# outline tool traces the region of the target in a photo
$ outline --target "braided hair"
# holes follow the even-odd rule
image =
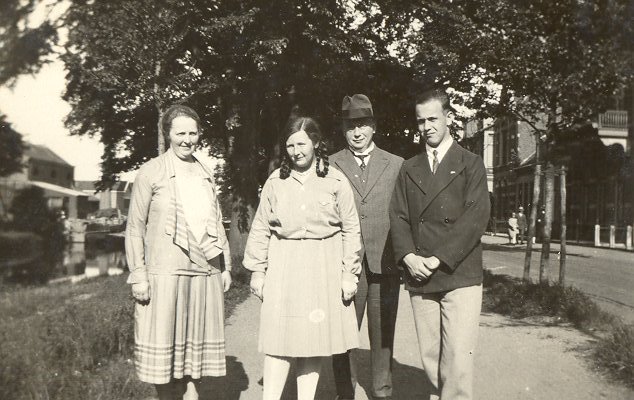
[[[315,149],[316,167],[316,172],[318,177],[325,177],[328,173],[329,166],[328,153],[325,144],[322,140],[322,136],[320,128],[317,122],[313,119],[309,117],[300,117],[291,117],[283,130],[281,138],[280,147],[282,156],[280,168],[280,178],[283,179],[289,178],[293,163],[285,149],[288,138],[299,131],[303,130],[308,136],[316,147]]]

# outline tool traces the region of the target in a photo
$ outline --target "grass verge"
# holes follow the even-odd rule
[[[593,334],[597,339],[592,350],[594,362],[609,376],[634,388],[634,326],[625,324],[621,320],[602,310],[584,293],[573,287],[564,287],[553,284],[528,283],[505,275],[498,275],[485,271],[484,283],[485,293],[483,301],[483,311],[495,312],[517,318],[540,316],[553,317],[551,321],[570,323],[580,330]]]
[[[82,399],[117,400],[146,398],[154,395],[154,387],[136,380],[132,359],[134,342],[133,325],[134,308],[130,296],[129,285],[125,284],[126,275],[98,278],[73,285],[67,284],[28,288],[2,287],[0,291],[0,314],[2,318],[0,325],[0,399],[30,400],[49,399],[77,400]],[[230,315],[237,305],[249,295],[248,284],[244,278],[238,275],[233,287],[225,296],[226,316]]]

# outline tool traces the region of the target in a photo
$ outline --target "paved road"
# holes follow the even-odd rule
[[[592,297],[603,309],[619,316],[629,323],[634,323],[634,252],[601,248],[567,245],[567,254],[566,283],[580,289]],[[523,269],[525,254],[525,246],[508,246],[506,238],[501,237],[483,236],[485,268],[493,272],[519,277],[523,276]],[[552,281],[558,280],[559,268],[559,244],[552,244],[551,249],[551,259],[548,271],[549,276]],[[531,268],[531,278],[537,282],[539,275],[539,264],[541,245],[536,244],[537,251],[533,253]]]

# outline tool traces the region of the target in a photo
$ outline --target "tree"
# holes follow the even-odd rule
[[[22,158],[24,148],[24,144],[22,140],[22,136],[16,131],[12,127],[10,123],[6,121],[6,116],[0,114],[0,177],[4,177],[20,171],[23,169]]]
[[[178,1],[172,0],[131,2],[120,0],[109,2],[74,2],[65,19],[71,29],[64,57],[69,73],[69,84],[65,97],[73,107],[67,123],[74,135],[99,135],[105,146],[102,168],[102,185],[108,185],[121,172],[135,168],[158,153],[152,143],[156,142],[157,121],[163,108],[170,103],[186,101],[198,111],[204,121],[204,137],[214,155],[223,156],[227,161],[224,192],[232,195],[232,224],[230,238],[236,254],[240,255],[253,211],[258,201],[258,188],[275,164],[279,154],[278,133],[291,112],[307,112],[319,119],[326,134],[337,129],[340,99],[346,94],[371,90],[387,110],[407,106],[406,101],[395,101],[399,93],[406,93],[409,70],[394,63],[384,53],[370,60],[365,39],[352,33],[354,15],[346,2],[323,0],[308,3],[296,0],[270,2],[262,0],[226,1],[213,5],[199,0]],[[401,111],[393,113],[385,111],[385,132],[395,132],[408,124]],[[403,90],[389,90],[400,84]],[[393,74],[393,82],[384,77]]]
[[[418,8],[397,1],[396,6],[381,2],[391,18],[407,18],[415,22],[406,51],[424,81],[442,83],[469,94],[464,104],[486,116],[511,115],[532,125],[537,139],[538,155],[536,172],[542,167],[545,174],[546,222],[540,270],[540,281],[545,281],[550,251],[550,230],[552,218],[553,180],[559,160],[553,156],[559,137],[580,124],[587,123],[592,117],[606,108],[613,94],[631,82],[633,77],[631,40],[634,3],[627,0],[569,0],[524,2],[517,0],[457,0],[449,3],[428,1]],[[530,267],[532,241],[528,239],[526,265]],[[533,207],[537,207],[540,198],[533,198]],[[539,180],[536,173],[535,185],[537,196]],[[531,210],[533,221],[537,210]],[[534,235],[532,228],[528,235]]]
[[[45,56],[51,53],[53,45],[58,37],[53,21],[46,19],[42,22],[34,25],[30,19],[33,11],[42,2],[37,0],[4,0],[0,6],[0,85],[12,84],[19,75],[37,72],[44,60]]]

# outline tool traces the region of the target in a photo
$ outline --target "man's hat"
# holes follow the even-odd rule
[[[518,210],[521,211],[525,210],[524,209],[523,206],[519,206]]]
[[[371,103],[367,96],[360,94],[355,94],[352,96],[344,96],[342,103],[342,118],[346,119],[369,118],[367,117],[373,118],[373,111]]]

